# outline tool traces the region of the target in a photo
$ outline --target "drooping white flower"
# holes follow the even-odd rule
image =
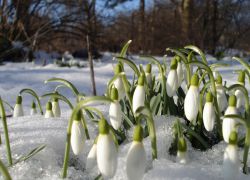
[[[126,163],[126,168],[127,176],[129,180],[141,180],[143,177],[145,172],[146,166],[146,154],[143,143],[142,144],[143,136],[143,131],[142,127],[138,125],[138,126],[135,127],[133,141],[131,145],[127,154]]]
[[[237,144],[237,134],[234,130],[230,135],[229,143],[226,148],[224,153],[223,168],[223,175],[224,179],[231,180],[239,179],[236,177],[238,177],[240,165],[238,149]]]
[[[122,114],[120,105],[118,100],[119,94],[116,88],[113,88],[111,91],[111,100],[112,98],[113,102],[111,102],[109,110],[109,115],[111,124],[114,129],[117,130],[120,128],[122,121]]]
[[[144,106],[145,99],[145,95],[144,82],[145,76],[143,75],[141,75],[138,80],[138,84],[135,90],[133,95],[133,99],[132,104],[134,114],[138,108],[142,106]]]
[[[54,98],[52,102],[52,111],[54,115],[54,117],[60,117],[61,115],[61,111],[59,103],[57,98]]]
[[[125,94],[125,89],[123,84],[122,77],[120,76],[114,81],[114,85],[116,89],[117,88],[119,95],[119,100],[124,98]],[[123,72],[122,69],[121,65],[119,64],[117,64],[114,70],[115,71],[115,75],[119,74]]]
[[[18,96],[17,97],[16,102],[13,113],[13,117],[20,117],[24,115],[22,104],[22,96],[20,95]]]
[[[185,115],[189,121],[195,124],[196,123],[195,121],[198,113],[199,101],[199,89],[198,84],[199,78],[197,74],[192,75],[191,84],[190,88],[189,88],[184,101],[184,109]]]
[[[50,118],[54,117],[54,115],[52,109],[52,103],[49,101],[46,105],[45,119],[46,118]]]
[[[240,90],[237,89],[235,92],[235,96],[237,97],[237,106],[236,104],[237,109],[241,109],[240,108],[245,106],[245,100],[244,93]],[[244,71],[240,71],[238,78],[238,84],[239,84],[243,86],[245,86],[245,73]]]
[[[208,92],[206,96],[206,101],[203,111],[203,122],[204,126],[207,131],[212,131],[214,127],[216,117],[215,114],[215,110],[213,104],[213,97],[211,93],[212,92]]]
[[[72,150],[75,155],[79,155],[82,151],[84,147],[85,143],[86,137],[84,130],[84,128],[81,122],[81,112],[80,110],[74,118],[71,129],[71,146]]]
[[[178,83],[178,87],[180,87],[184,78],[184,73],[180,59],[180,57],[178,56],[176,57],[178,62],[177,69]]]
[[[34,115],[37,114],[36,105],[34,101],[33,100],[30,112],[30,115]]]
[[[231,132],[233,131],[237,131],[236,123],[235,119],[229,118],[224,118],[223,121],[222,127],[223,133],[223,137],[225,142],[229,143],[229,137]],[[233,95],[229,97],[229,105],[226,111],[225,110],[225,115],[234,115],[238,113],[236,107],[236,97],[237,96]]]
[[[106,120],[105,119],[101,119],[99,122],[99,134],[97,142],[97,162],[98,168],[104,178],[105,179],[111,178],[115,175],[117,167],[117,151],[116,146],[113,139],[109,132],[109,126]]]
[[[187,164],[188,162],[187,148],[186,141],[183,137],[182,137],[178,139],[178,149],[177,153],[176,162],[180,163],[181,164]]]
[[[221,112],[226,110],[224,109],[226,109],[228,104],[227,99],[224,88],[223,89],[222,82],[222,78],[220,74],[217,75],[216,84],[217,98],[217,102],[220,110]]]
[[[170,97],[172,97],[176,91],[178,87],[178,82],[177,67],[177,63],[178,63],[176,59],[174,58],[171,62],[170,72],[169,73],[167,79],[166,87],[167,91],[167,95]]]
[[[91,149],[88,154],[86,162],[86,170],[88,171],[95,167],[97,164],[97,148],[96,141],[95,141]]]
[[[145,75],[146,77],[147,83],[150,88],[152,88],[152,76],[151,72],[152,66],[151,64],[147,64],[146,67]]]

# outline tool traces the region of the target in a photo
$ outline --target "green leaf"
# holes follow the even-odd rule
[[[157,110],[159,107],[161,103],[161,94],[157,94],[157,96],[153,96],[150,101],[150,108],[153,115],[157,115]]]
[[[79,92],[75,86],[70,82],[64,79],[60,78],[52,78],[47,80],[43,83],[47,84],[49,82],[58,82],[63,84],[70,89],[71,89],[75,96],[78,96]]]
[[[23,93],[27,93],[33,96],[37,101],[40,111],[41,115],[43,115],[43,111],[42,108],[41,103],[38,96],[34,90],[27,88],[25,89],[23,89],[18,93],[22,94]]]
[[[123,47],[120,54],[120,57],[125,57],[127,50],[132,41],[133,40],[129,40]]]
[[[21,162],[25,161],[31,158],[41,151],[47,146],[45,145],[41,145],[37,147],[32,150],[27,154],[20,157],[13,165],[14,165]]]
[[[223,63],[215,63],[208,66],[213,70],[220,67],[229,67],[230,65],[231,64]]]
[[[140,72],[135,63],[129,59],[128,58],[120,57],[116,57],[118,61],[120,61],[125,63],[130,66],[133,71],[134,71],[138,78],[140,76]]]
[[[247,62],[242,59],[237,57],[233,57],[233,59],[238,61],[239,62],[246,68],[249,73],[250,73],[250,66]]]

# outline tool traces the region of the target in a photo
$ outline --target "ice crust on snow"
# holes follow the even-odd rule
[[[67,105],[60,101],[60,105],[62,109],[62,118],[58,118],[46,119],[42,116],[38,115],[34,116],[27,116],[16,118],[8,118],[9,132],[13,158],[15,160],[22,155],[26,154],[39,145],[46,144],[46,148],[30,159],[24,162],[18,164],[10,168],[10,172],[13,179],[27,180],[38,179],[42,180],[51,179],[60,179],[63,161],[65,145],[67,125],[71,111]],[[191,161],[186,165],[179,164],[175,162],[175,157],[168,154],[168,150],[172,141],[171,128],[176,117],[159,116],[154,118],[157,131],[158,159],[152,162],[151,157],[151,148],[150,137],[143,140],[147,156],[147,168],[145,174],[144,179],[148,180],[152,179],[156,180],[171,179],[183,179],[187,180],[192,179],[223,179],[222,174],[222,167],[223,155],[226,144],[222,142],[216,145],[211,149],[205,152],[193,149],[188,142],[188,153]],[[0,96],[14,106],[16,97],[20,90],[24,88],[32,88],[40,95],[53,91],[58,83],[53,83],[43,84],[44,81],[52,77],[57,77],[64,78],[72,82],[80,91],[90,95],[91,93],[91,86],[88,68],[79,69],[77,68],[60,68],[53,64],[48,65],[43,67],[32,63],[8,63],[0,67]],[[99,174],[97,167],[88,172],[85,169],[86,159],[87,155],[98,132],[97,125],[87,119],[91,140],[86,141],[86,145],[83,153],[78,156],[74,156],[71,150],[68,172],[68,179],[80,180],[81,179],[93,179]],[[113,76],[113,68],[115,63],[110,56],[110,61],[95,64],[95,70],[97,90],[99,95],[104,94],[108,80]],[[131,144],[133,129],[128,132],[128,140],[119,147],[117,172],[113,179],[118,180],[126,179],[125,163],[128,150]],[[233,66],[216,69],[222,74],[223,80],[227,80],[227,85],[234,84],[237,80],[237,76],[231,72],[243,68],[238,62],[232,61],[228,58],[224,58],[226,62]],[[30,95],[24,94],[23,99],[24,111],[26,115],[29,114],[31,103],[33,99]],[[73,104],[75,103],[75,98],[71,91],[65,88],[58,90],[70,99]],[[1,158],[7,165],[7,160],[3,135],[2,137],[3,143],[0,147]],[[108,105],[97,106],[108,118]],[[129,79],[133,79],[133,74],[129,67],[125,66],[125,72]],[[249,176],[240,173],[239,179],[249,179]],[[153,66],[152,73],[158,73],[157,67]],[[48,99],[42,99],[43,109]],[[136,64],[142,63],[136,59],[139,57],[134,57]],[[105,53],[105,58],[108,59],[109,53]],[[246,82],[246,86],[249,92],[249,84]],[[0,126],[0,132],[4,132],[2,126]],[[240,158],[242,158],[242,149],[240,149]],[[211,58],[208,63],[211,63],[215,60]],[[7,114],[11,112],[6,106]],[[142,61],[145,66],[146,61]]]

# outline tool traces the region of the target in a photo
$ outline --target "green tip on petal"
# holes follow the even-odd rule
[[[199,78],[200,77],[196,74],[194,74],[191,79],[191,85],[194,86],[198,86]]]
[[[73,119],[76,121],[80,121],[81,119],[82,113],[80,109],[75,115]]]
[[[229,98],[229,106],[231,106],[235,107],[237,102],[237,99],[235,95],[231,95]]]
[[[216,83],[221,85],[222,83],[222,77],[219,73],[217,76]]]
[[[144,86],[145,75],[143,74],[141,75],[140,76],[138,80],[138,85],[143,86]]]
[[[173,70],[177,69],[178,62],[176,58],[173,58],[171,62],[170,69],[175,69]]]
[[[187,147],[186,140],[182,137],[178,139],[178,146],[177,144],[178,148],[178,151],[185,152],[187,151]]]
[[[113,87],[115,88],[112,88],[111,93],[111,99],[114,100],[118,100],[118,92],[117,88]]]
[[[52,110],[52,104],[49,100],[49,102],[47,102],[46,106],[46,110]]]
[[[118,63],[115,68],[114,70],[115,74],[118,74],[122,72],[122,68],[121,64]]]
[[[208,92],[206,95],[206,102],[212,102],[213,100],[213,96],[211,92]]]
[[[240,71],[238,78],[238,82],[245,84],[245,71]]]
[[[137,125],[134,130],[133,139],[133,141],[136,141],[141,142],[143,139],[143,128],[139,125]]]
[[[22,104],[22,96],[20,95],[18,95],[16,100],[16,104]]]
[[[108,134],[109,132],[109,126],[106,120],[105,119],[101,119],[98,124],[99,128],[99,134]]]
[[[229,144],[233,144],[233,145],[237,144],[238,135],[237,135],[236,131],[232,131],[230,134],[229,139]]]
[[[146,73],[151,73],[152,65],[151,64],[147,64],[146,67]]]
[[[31,108],[34,109],[36,108],[36,105],[34,101],[32,101],[32,103]]]

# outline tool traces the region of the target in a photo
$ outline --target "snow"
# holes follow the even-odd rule
[[[37,179],[41,180],[52,179],[60,179],[63,161],[65,145],[67,125],[71,111],[66,104],[59,102],[62,109],[62,117],[47,119],[40,115],[32,116],[28,116],[33,98],[30,95],[24,94],[23,99],[24,111],[27,116],[16,118],[8,118],[8,124],[12,153],[14,160],[30,151],[40,145],[45,144],[46,148],[27,161],[19,163],[9,169],[11,175],[13,179],[28,180]],[[157,180],[170,179],[172,180],[183,179],[187,180],[192,179],[223,179],[221,172],[222,168],[223,154],[226,144],[222,142],[205,152],[193,149],[188,142],[189,163],[186,165],[179,164],[175,162],[175,157],[168,154],[168,150],[172,141],[171,130],[172,125],[177,117],[160,116],[154,118],[157,131],[158,159],[152,162],[151,157],[151,146],[149,137],[143,140],[147,156],[147,167],[144,179],[148,180],[152,179]],[[58,83],[52,83],[44,84],[43,82],[52,77],[58,77],[66,79],[70,81],[81,91],[91,96],[91,86],[89,72],[89,68],[84,68],[80,69],[75,67],[70,68],[66,67],[59,68],[54,64],[49,64],[45,66],[29,63],[7,63],[0,67],[0,96],[14,106],[16,97],[21,89],[26,88],[32,88],[40,95],[53,91]],[[71,150],[68,172],[68,179],[80,180],[81,179],[94,179],[99,173],[97,167],[87,172],[85,169],[87,155],[98,132],[97,125],[87,119],[91,140],[87,140],[84,152],[78,156],[73,155]],[[113,75],[113,68],[115,63],[109,53],[105,53],[105,62],[95,62],[95,77],[97,89],[97,94],[102,95],[105,91],[107,82]],[[132,130],[128,132],[129,140],[125,142],[119,147],[118,158],[118,168],[113,180],[121,180],[126,179],[125,163],[126,159],[126,155],[131,144],[132,134]],[[230,64],[233,66],[216,69],[222,74],[224,80],[226,80],[228,85],[237,82],[237,77],[233,72],[238,69],[243,69],[241,65],[227,57],[222,61]],[[59,91],[68,98],[75,104],[75,99],[71,91],[62,87]],[[4,138],[2,138],[3,143],[0,147],[1,158],[7,165],[7,159],[5,151]],[[107,118],[108,116],[108,105],[97,105]],[[133,79],[133,74],[129,67],[126,66],[125,71],[129,78]],[[136,64],[146,64],[146,61],[137,61],[138,57],[134,57]],[[249,179],[249,177],[241,173],[238,179]],[[158,73],[157,67],[153,67],[153,73]],[[246,85],[248,92],[250,88],[247,78]],[[42,99],[43,109],[47,99]],[[211,57],[208,62],[216,61]],[[240,149],[240,158],[242,158],[242,149]],[[1,125],[0,132],[4,132]],[[11,112],[8,109],[7,114]]]

